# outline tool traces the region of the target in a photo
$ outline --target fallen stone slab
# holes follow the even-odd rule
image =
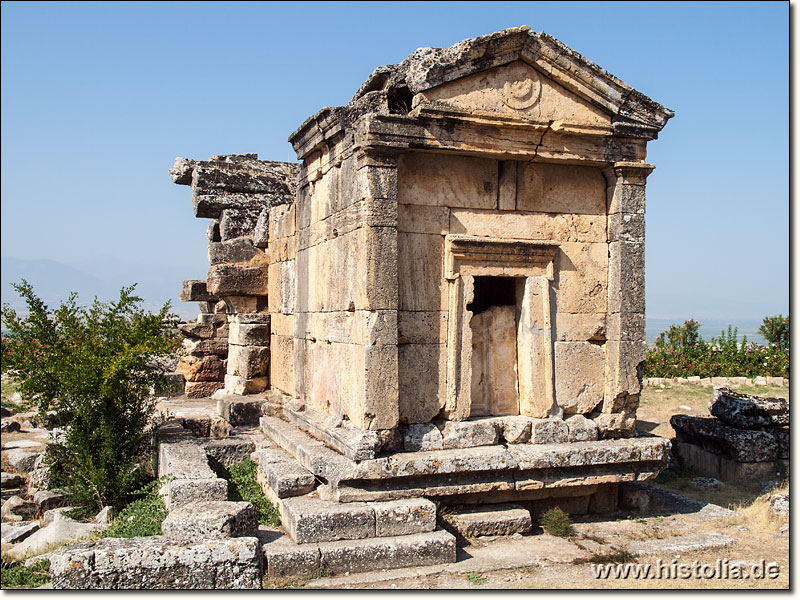
[[[5,501],[0,509],[0,517],[3,522],[9,521],[14,522],[24,521],[32,519],[36,513],[37,509],[35,504],[27,501],[23,498],[19,496],[12,496]]]
[[[21,430],[21,426],[19,422],[15,420],[11,419],[7,419],[3,418],[0,422],[0,433],[9,433],[18,432]]]
[[[221,539],[235,537],[254,537],[258,529],[258,516],[252,504],[248,502],[210,501],[202,501],[183,505],[172,510],[164,520],[161,527],[163,535],[172,539]]]
[[[712,532],[708,533],[699,533],[667,538],[631,542],[624,545],[624,549],[629,553],[635,556],[650,554],[671,554],[692,551],[699,551],[726,547],[734,543],[735,539],[719,532]]]
[[[703,447],[692,442],[678,441],[674,447],[674,452],[684,464],[691,465],[692,469],[700,475],[717,478],[726,481],[766,481],[774,479],[781,479],[788,470],[788,461],[779,460],[764,462],[742,462],[730,457],[724,453],[716,446],[708,445],[712,450],[707,450]]]
[[[18,473],[30,473],[35,467],[36,461],[42,453],[40,452],[30,451],[22,449],[13,449],[5,451],[8,464]]]
[[[704,522],[723,520],[741,516],[741,514],[718,505],[691,500],[680,495],[645,484],[637,482],[625,482],[619,484],[619,508],[652,515],[663,514],[681,514],[693,520]]]
[[[0,488],[5,489],[17,488],[23,485],[24,481],[23,477],[20,474],[3,472],[0,476]]]
[[[453,508],[441,512],[440,518],[451,531],[455,531],[465,538],[475,538],[479,536],[507,536],[516,533],[526,533],[532,529],[532,522],[530,512],[518,504],[504,503],[467,507]]]
[[[779,449],[779,440],[772,432],[765,430],[750,430],[734,427],[712,417],[693,416],[677,414],[670,417],[670,423],[676,432],[678,442],[690,442],[710,451],[715,451],[739,462],[768,462],[776,460]]]
[[[264,482],[276,497],[280,499],[308,494],[313,491],[316,481],[314,475],[279,449],[263,449],[254,453],[255,462],[259,465],[260,474],[264,477]]]
[[[69,500],[68,493],[63,490],[40,490],[35,493],[33,497],[33,501],[41,512],[60,507],[66,506]]]
[[[43,553],[48,550],[51,546],[74,542],[89,537],[97,532],[101,531],[106,527],[92,523],[83,523],[70,519],[64,518],[54,520],[53,522],[37,531],[20,543],[8,550],[9,556],[14,560],[21,560],[29,556],[33,556]]]
[[[709,409],[712,415],[732,426],[747,429],[753,429],[761,427],[789,425],[789,404],[785,398],[762,397],[734,392],[726,387],[715,387],[714,392],[714,399],[709,404]]]
[[[75,508],[71,506],[64,506],[62,507],[56,508],[44,511],[40,519],[42,526],[46,526],[56,520],[70,520],[69,513]]]
[[[39,521],[25,521],[17,523],[3,523],[0,529],[0,538],[3,544],[9,543],[10,544],[21,542],[41,528]]]
[[[259,542],[256,537],[243,537],[220,540],[206,540],[192,544],[182,545],[162,535],[142,538],[108,538],[56,550],[50,558],[50,571],[54,589],[261,589],[261,576]]]

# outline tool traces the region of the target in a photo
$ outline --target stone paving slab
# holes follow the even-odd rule
[[[623,546],[626,551],[635,556],[660,553],[666,554],[722,548],[735,543],[734,538],[718,532],[690,534],[667,538],[629,542]]]

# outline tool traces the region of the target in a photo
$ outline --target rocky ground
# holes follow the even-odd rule
[[[553,537],[536,528],[530,534],[469,539],[460,547],[458,561],[452,564],[307,579],[266,580],[265,585],[280,588],[465,589],[722,588],[744,589],[789,588],[789,560],[788,501],[783,502],[781,494],[788,494],[788,482],[725,483],[696,477],[689,471],[673,469],[652,482],[655,486],[704,503],[715,503],[725,508],[687,503],[656,514],[629,514],[577,519],[568,538]],[[80,524],[63,516],[65,499],[58,491],[45,491],[47,483],[41,480],[39,456],[50,434],[33,413],[17,412],[11,416],[4,412],[2,441],[3,553],[18,559],[27,554],[40,554],[77,538],[98,537],[109,515],[99,515],[96,522]],[[641,430],[672,438],[669,417],[673,414],[707,414],[713,389],[691,384],[646,387],[639,413]],[[788,398],[788,388],[741,388],[736,391]],[[4,381],[3,406],[13,408],[13,392]],[[619,563],[641,574],[601,571]],[[681,577],[678,568],[689,569],[689,577]],[[650,572],[642,576],[640,570],[649,568]]]

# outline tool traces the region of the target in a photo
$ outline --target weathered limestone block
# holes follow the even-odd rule
[[[232,344],[229,345],[227,363],[227,375],[234,375],[248,379],[253,379],[266,376],[269,360],[269,348],[264,346],[243,346]]]
[[[226,394],[221,396],[215,396],[217,399],[217,413],[224,419],[230,423],[235,427],[244,426],[257,426],[262,415],[262,406],[267,402],[263,399],[252,399],[233,394]]]
[[[236,238],[228,241],[214,242],[210,243],[208,247],[208,253],[209,261],[212,266],[217,265],[231,263],[248,263],[255,260],[264,258],[264,251],[254,247],[250,238]]]
[[[268,346],[269,340],[269,322],[262,324],[246,324],[234,321],[229,325],[229,343],[244,346]]]
[[[707,449],[727,456],[739,462],[767,462],[776,460],[778,456],[779,444],[776,435],[768,430],[746,430],[730,426],[715,418],[684,415],[673,415],[670,419],[670,423],[677,434],[678,442],[691,442]]]
[[[448,155],[407,152],[400,155],[398,162],[397,200],[401,204],[408,204],[490,209],[497,208],[497,199],[498,170],[496,161],[490,159]]]
[[[191,354],[197,356],[202,356],[212,354],[219,356],[225,356],[228,351],[228,347],[227,340],[222,338],[214,338],[210,339],[197,340],[193,339],[183,339],[182,346],[187,354]]]
[[[619,410],[617,398],[620,398],[619,402],[624,402],[624,396],[640,394],[641,388],[641,375],[647,351],[647,347],[645,341],[616,341],[610,340],[605,343],[606,364],[604,412],[614,412]]]
[[[388,569],[449,563],[456,560],[456,538],[442,529],[431,532],[402,536],[346,541],[325,542],[319,545],[321,568],[334,573],[350,573],[371,571],[381,568]]]
[[[559,418],[549,418],[545,419],[531,419],[531,427],[530,444],[556,444],[566,442],[568,438],[569,432],[567,424]]]
[[[54,589],[261,589],[261,574],[258,538],[244,537],[221,540],[204,540],[182,546],[164,536],[153,536],[141,538],[108,538],[57,549],[50,558],[50,571]]]
[[[555,329],[556,333],[555,341],[587,341],[591,340],[604,341],[606,338],[606,314],[574,314],[557,312],[556,317],[556,325]]]
[[[344,539],[348,540],[375,537],[375,512],[370,506],[362,503],[339,503],[304,497],[292,497],[283,500],[280,507],[283,525],[294,541],[301,544],[306,543],[339,540]]]
[[[225,437],[214,438],[214,424],[212,424],[211,430],[212,438],[203,444],[205,452],[209,458],[226,467],[237,464],[248,458],[255,448],[254,442],[248,437],[234,435],[230,436],[231,430],[227,428]],[[223,424],[228,422],[220,419],[219,419]],[[227,427],[230,428],[229,422]]]
[[[445,394],[447,355],[447,346],[443,344],[399,344],[398,350],[399,413],[403,421],[410,423],[427,423],[439,413],[443,407]]]
[[[428,423],[426,424],[412,424],[407,426],[404,432],[404,448],[406,452],[423,451],[441,449],[444,447],[443,436],[439,429],[433,424]]]
[[[186,382],[217,382],[223,380],[226,370],[224,363],[217,355],[210,355],[199,357],[192,355],[182,357],[178,367],[175,372],[184,376]]]
[[[206,339],[214,337],[215,331],[213,324],[198,323],[182,323],[178,324],[178,328],[185,336],[193,338]]]
[[[312,474],[280,450],[273,449],[258,450],[255,456],[255,461],[258,465],[267,485],[278,498],[284,498],[303,495],[312,492],[317,482]]]
[[[753,429],[761,427],[789,425],[789,404],[784,398],[766,398],[733,392],[727,387],[714,387],[714,400],[709,403],[709,409],[712,415],[732,426],[747,429]]]
[[[257,248],[267,248],[269,244],[269,220],[270,208],[263,208],[258,215],[252,231],[253,245]]]
[[[597,425],[591,420],[581,415],[573,415],[565,420],[568,430],[568,437],[567,441],[571,442],[576,441],[592,441],[598,439],[598,432]]]
[[[610,439],[625,438],[634,435],[636,422],[635,413],[631,414],[626,412],[619,412],[615,413],[604,413],[594,417],[591,419],[597,427],[598,436],[601,440]]]
[[[612,313],[645,313],[644,268],[644,242],[611,242],[607,245],[609,249],[608,268],[608,311]]]
[[[502,239],[522,239],[547,241],[554,240],[562,240],[566,242],[606,242],[605,219],[604,214],[568,214],[504,212],[488,212],[484,210],[462,209],[455,208],[450,210],[450,229],[443,233],[476,235]],[[427,231],[432,234],[439,231]]]
[[[641,342],[645,340],[645,315],[642,313],[616,313],[610,312],[607,316],[607,339],[615,341]]]
[[[3,545],[21,542],[40,529],[40,525],[38,521],[26,521],[28,522],[10,523],[3,523],[2,528],[2,541]]]
[[[178,479],[202,479],[216,477],[208,465],[207,458],[204,450],[199,444],[189,441],[167,444],[163,443],[159,446],[158,469],[159,477],[170,475]]]
[[[559,259],[559,274],[556,304],[560,312],[580,314],[600,314],[607,312],[607,295],[610,285],[606,276],[609,266],[609,258],[608,243],[590,243],[564,242],[559,245],[561,252]]]
[[[441,515],[442,520],[452,529],[456,531],[465,538],[475,538],[479,536],[507,536],[516,533],[526,533],[532,529],[532,522],[530,512],[518,504],[501,503],[468,507],[446,512]]]
[[[210,292],[218,296],[247,295],[259,296],[268,294],[267,270],[266,266],[220,265],[212,265],[208,271],[207,286]]]
[[[450,421],[446,422],[442,430],[443,448],[467,448],[481,446],[489,446],[497,444],[499,440],[499,429],[496,423],[490,420],[481,420],[477,421]]]
[[[603,399],[605,376],[605,354],[603,346],[586,342],[555,342],[555,387],[556,401],[566,414],[582,414],[591,412]]]
[[[511,444],[522,444],[530,442],[531,430],[531,419],[527,417],[517,416],[505,416],[496,420],[502,428],[502,436],[506,443]]]
[[[436,527],[436,505],[429,500],[422,498],[411,498],[384,502],[378,502],[369,504],[375,512],[376,530],[375,537],[385,537],[407,535],[433,531]]]
[[[203,302],[216,301],[215,297],[208,293],[206,285],[206,280],[184,280],[179,298],[182,301],[194,301]]]
[[[643,242],[645,235],[645,221],[644,214],[622,213],[613,213],[608,215],[608,242]]]
[[[187,382],[185,388],[186,397],[191,399],[211,397],[217,391],[224,388],[224,383],[219,381]]]
[[[398,222],[397,226],[398,232],[417,233],[441,235],[445,235],[449,233],[451,228],[450,219],[451,210],[445,206],[429,206],[409,204],[398,204]]]
[[[255,209],[246,210],[240,209],[226,209],[222,211],[219,223],[221,241],[225,242],[237,238],[247,236],[253,236],[256,224],[262,211]]]
[[[209,478],[177,479],[169,481],[162,489],[166,507],[170,511],[180,506],[205,501],[223,501],[227,499],[227,482],[223,479],[213,477]]]
[[[518,175],[518,186],[516,204],[517,210],[527,211],[572,214],[589,214],[598,215],[605,214],[606,194],[605,180],[600,169],[580,166],[537,163],[523,163],[521,171]]]
[[[231,395],[242,395],[257,394],[265,390],[269,384],[268,377],[259,377],[249,378],[237,375],[225,374],[224,392]]]
[[[208,501],[202,501],[183,505],[172,510],[163,521],[161,528],[164,536],[171,539],[184,539],[195,540],[222,539],[236,537],[255,537],[258,530],[258,516],[252,504],[248,502]]]

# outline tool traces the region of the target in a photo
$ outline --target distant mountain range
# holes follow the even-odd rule
[[[178,301],[182,279],[204,278],[205,274],[201,269],[168,265],[146,265],[128,264],[112,259],[99,259],[78,264],[66,264],[55,260],[43,259],[22,259],[6,256],[0,258],[0,294],[3,302],[18,311],[25,311],[27,307],[11,285],[25,279],[32,285],[35,292],[50,308],[56,307],[74,291],[78,293],[78,304],[89,305],[96,295],[102,302],[118,298],[121,287],[136,284],[135,294],[143,298],[142,306],[147,310],[158,311],[167,300],[171,301],[172,311],[185,320],[195,319],[198,312],[196,303]]]

